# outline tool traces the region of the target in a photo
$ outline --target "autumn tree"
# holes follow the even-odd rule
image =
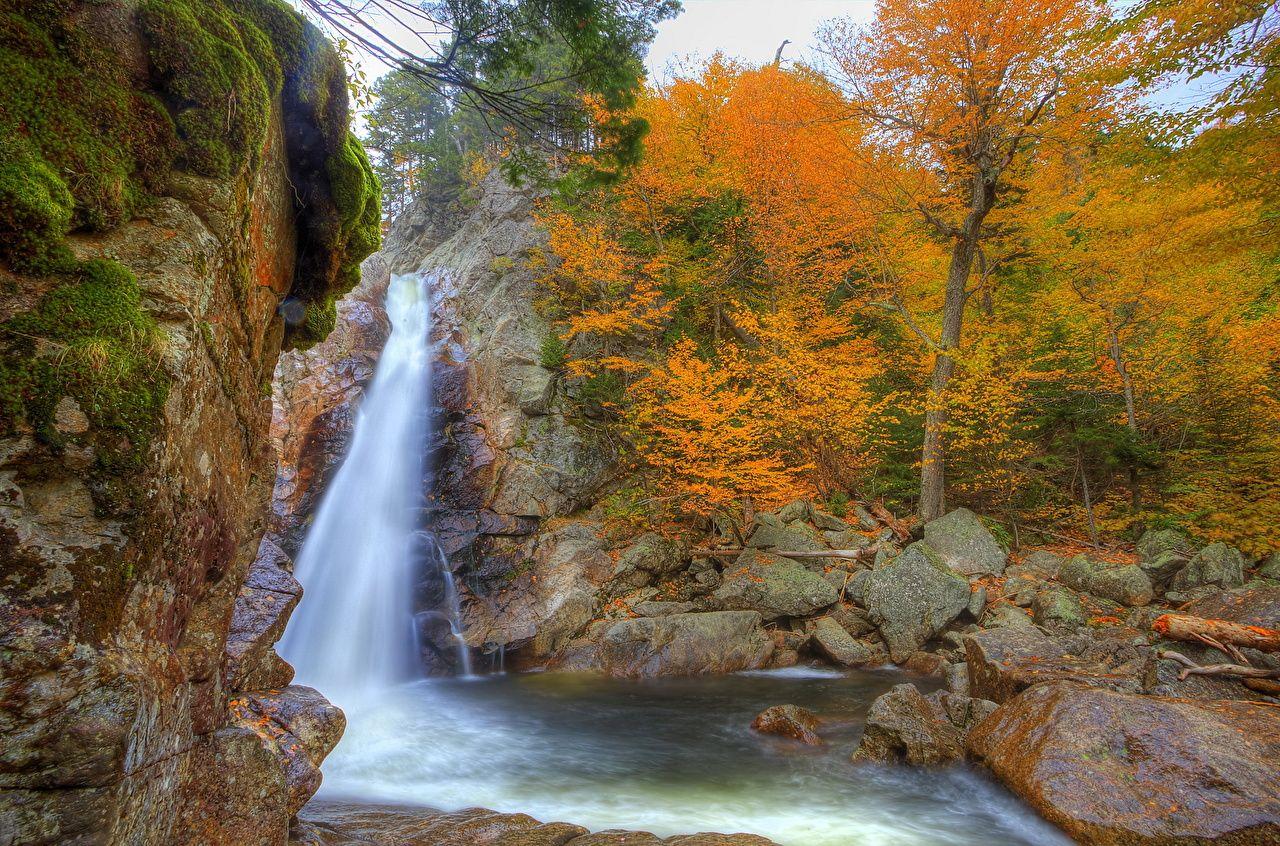
[[[1108,92],[1099,79],[1100,50],[1089,34],[1103,20],[1104,6],[1091,0],[879,0],[876,21],[865,29],[841,22],[827,28],[823,39],[850,92],[853,113],[874,128],[873,141],[891,155],[883,179],[898,189],[898,208],[915,212],[936,236],[950,245],[937,331],[930,333],[908,315],[909,324],[934,353],[924,425],[919,512],[926,521],[942,515],[945,505],[947,396],[961,342],[974,265],[993,231],[990,216],[1008,190],[1018,184],[1035,150],[1074,145],[1108,116]],[[900,298],[894,304],[906,313]]]

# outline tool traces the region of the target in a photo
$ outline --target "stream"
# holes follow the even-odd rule
[[[584,674],[537,674],[427,680],[387,690],[379,700],[350,710],[347,734],[326,762],[321,797],[424,805],[449,810],[478,806],[580,824],[594,830],[621,828],[648,830],[660,836],[703,831],[756,833],[786,846],[854,846],[1069,844],[1069,840],[984,775],[962,766],[932,772],[849,762],[871,700],[905,678],[893,672],[845,672],[801,667],[717,677],[619,680]],[[814,748],[750,731],[749,722],[763,707],[783,703],[801,704],[823,717],[826,747]]]

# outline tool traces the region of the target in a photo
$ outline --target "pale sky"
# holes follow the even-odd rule
[[[662,82],[683,65],[693,64],[706,59],[719,50],[731,57],[743,59],[752,64],[763,64],[771,60],[783,38],[791,41],[783,55],[784,60],[814,59],[814,34],[819,24],[832,18],[847,17],[862,21],[869,20],[874,13],[874,0],[684,0],[684,10],[678,17],[661,23],[646,62],[651,80]]]

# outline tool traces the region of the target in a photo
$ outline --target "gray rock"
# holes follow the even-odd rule
[[[813,649],[840,666],[851,667],[863,666],[871,662],[874,657],[872,652],[852,637],[836,620],[829,616],[817,619],[812,637]]]
[[[974,513],[964,508],[959,508],[925,525],[924,530],[924,541],[936,551],[945,565],[964,575],[998,575],[1003,573],[1007,559],[1007,553]]]
[[[1044,589],[1037,593],[1033,602],[1033,620],[1037,625],[1054,628],[1068,628],[1073,629],[1085,625],[1086,621],[1085,611],[1078,595],[1072,591],[1062,587],[1055,586]]]
[[[863,735],[853,757],[855,761],[901,762],[914,766],[940,766],[963,758],[963,735],[940,713],[941,707],[927,700],[913,684],[900,684],[876,699],[869,710]]]
[[[821,530],[840,533],[850,530],[850,526],[844,519],[815,508],[812,510],[810,518],[814,525]]]
[[[1014,628],[1036,628],[1032,618],[1018,607],[1007,604],[1001,603],[989,607],[985,613],[982,622],[983,627],[989,629]]]
[[[971,588],[970,597],[966,610],[973,620],[980,620],[982,615],[986,607],[988,597],[986,588],[981,585]]]
[[[1044,578],[1055,578],[1066,559],[1061,556],[1044,551],[1036,551],[1029,554],[1019,565],[1023,572],[1037,575]]]
[[[620,677],[721,674],[760,668],[767,663],[774,650],[774,641],[763,629],[760,615],[752,611],[722,611],[718,612],[678,614],[664,617],[628,619],[614,624],[605,631],[599,645],[598,655],[601,667],[607,674]]]
[[[1220,541],[1209,545],[1194,555],[1186,565],[1174,575],[1170,586],[1177,590],[1186,590],[1207,585],[1216,585],[1220,587],[1238,587],[1244,583],[1244,559],[1240,551]]]
[[[853,637],[861,637],[875,631],[876,627],[865,610],[857,607],[842,607],[838,606],[832,610],[830,616]]]
[[[1147,530],[1137,542],[1136,549],[1140,560],[1144,562],[1153,561],[1161,556],[1172,552],[1180,555],[1185,559],[1190,557],[1193,551],[1190,541],[1186,537],[1171,529]]]
[[[1152,600],[1154,593],[1150,578],[1138,565],[1126,565],[1118,566],[1092,560],[1084,555],[1077,555],[1064,564],[1059,571],[1058,578],[1065,585],[1079,591],[1083,591],[1108,600],[1129,606],[1145,605]]]
[[[783,523],[790,523],[809,520],[812,512],[811,504],[806,500],[798,499],[782,507],[777,514],[778,519]]]
[[[812,614],[838,602],[836,590],[822,578],[793,560],[752,549],[744,552],[726,572],[722,583],[711,597],[722,608],[732,610],[757,610],[766,621]]]
[[[946,672],[946,684],[947,690],[953,693],[964,696],[968,696],[969,692],[969,682],[967,665],[963,663],[950,664]]]
[[[814,529],[803,523],[782,524],[777,518],[769,519],[773,515],[757,515],[753,530],[745,546],[758,549],[774,549],[788,551],[819,551],[827,548]]]
[[[1260,563],[1256,571],[1257,578],[1280,581],[1280,552],[1276,552],[1269,556]]]
[[[965,637],[966,660],[971,695],[1002,704],[1024,689],[1049,681],[1067,679],[1089,685],[1136,692],[1141,690],[1148,664],[1149,650],[1115,638],[1096,640],[1091,636],[1047,636],[1034,627],[1022,628],[1009,627],[984,631]]]
[[[928,545],[917,543],[910,546],[890,564],[871,572],[866,589],[865,604],[871,620],[875,622],[885,640],[893,661],[904,660],[954,620],[968,605],[970,592],[968,583],[945,566]]]
[[[673,614],[679,614],[688,613],[694,610],[694,603],[688,602],[679,602],[646,600],[632,605],[632,611],[642,617],[656,617],[669,616]]]

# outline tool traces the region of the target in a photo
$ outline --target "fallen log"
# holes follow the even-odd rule
[[[1164,637],[1187,642],[1204,643],[1207,638],[1226,644],[1253,648],[1266,652],[1280,651],[1280,631],[1215,619],[1208,619],[1182,614],[1163,614],[1152,623],[1152,630]]]
[[[758,551],[793,559],[808,559],[831,558],[847,560],[862,560],[874,557],[878,550],[879,546],[874,546],[863,549],[855,550],[815,550],[789,551],[766,547],[759,548]],[[692,549],[689,553],[691,557],[735,557],[748,550],[758,548],[741,547],[728,547],[713,549]]]

